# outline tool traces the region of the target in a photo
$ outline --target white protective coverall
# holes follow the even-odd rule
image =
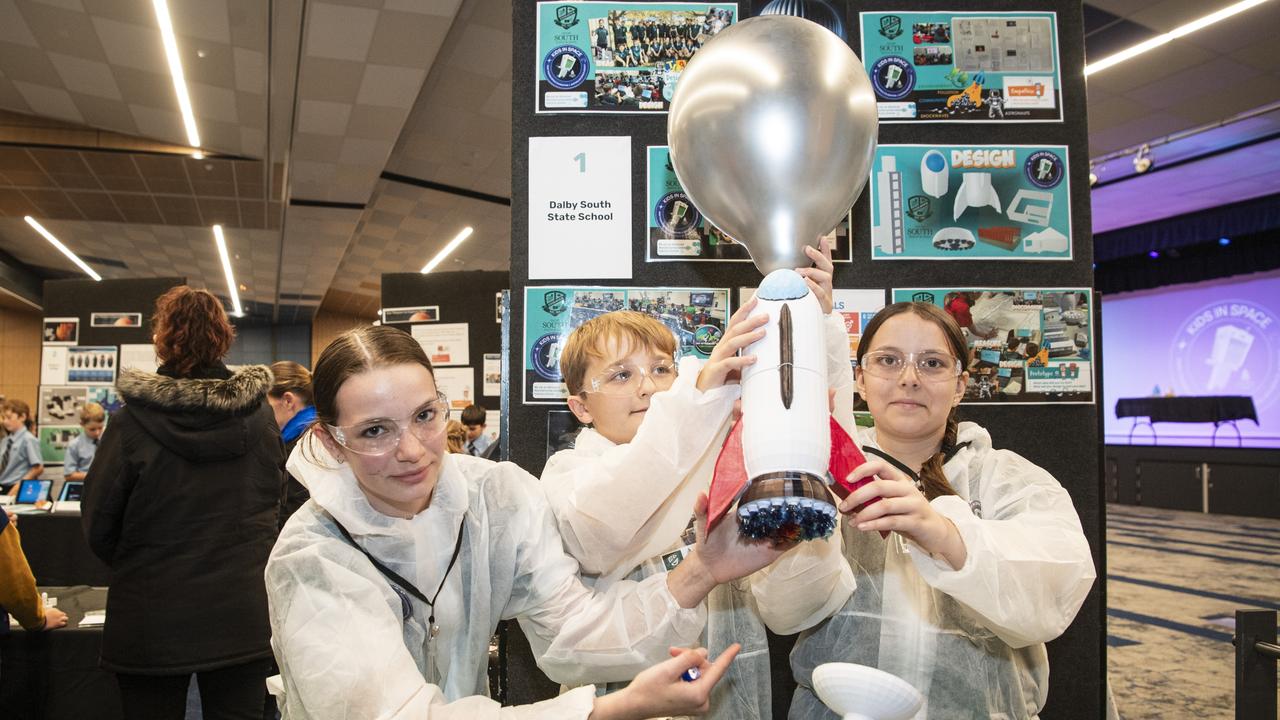
[[[844,529],[844,553],[855,572],[859,589],[834,617],[801,635],[790,658],[798,686],[789,714],[790,720],[838,719],[812,692],[812,669],[825,662],[851,662],[879,668],[905,679],[927,698],[917,718],[1035,718],[1046,702],[1049,667],[1044,643],[1059,636],[1073,620],[1096,577],[1091,552],[1070,496],[1050,474],[1013,452],[993,449],[986,429],[966,421],[958,426],[957,450],[943,469],[957,495],[935,498],[930,505],[955,524],[966,546],[966,563],[958,571],[895,533],[882,540],[880,533]],[[874,428],[861,434],[862,446],[876,447]]]
[[[578,564],[564,552],[549,509],[536,480],[515,465],[446,453],[430,506],[412,519],[391,518],[372,509],[347,465],[337,465],[319,443],[304,439],[293,452],[287,468],[311,492],[311,499],[285,525],[266,568],[273,646],[285,689],[285,718],[448,720],[587,718],[593,706],[593,688],[587,687],[532,706],[502,708],[487,697],[489,641],[500,619],[518,618],[542,669],[556,681],[575,685],[626,679],[669,657],[668,646],[694,644],[705,622],[705,608],[680,609],[661,576],[644,583],[622,583],[594,595],[578,578]],[[431,597],[445,575],[461,523],[464,529],[460,555],[434,606],[439,635],[427,648],[427,605],[397,590],[338,530],[333,519],[340,521],[364,549]],[[302,456],[307,445],[316,463]]]
[[[558,452],[546,463],[541,482],[555,513],[566,548],[581,563],[584,580],[598,591],[611,588],[621,579],[648,580],[665,567],[658,559],[685,544],[681,537],[689,523],[698,493],[708,491],[719,451],[730,428],[730,416],[741,387],[735,384],[700,392],[695,383],[703,362],[689,356],[680,361],[678,377],[669,391],[654,393],[642,425],[631,442],[619,446],[589,427],[579,434],[574,448]],[[742,580],[716,587],[707,598],[709,620],[703,642],[713,658],[734,642],[742,643],[742,650],[713,692],[708,718],[727,720],[767,720],[771,717],[770,666],[765,624],[779,634],[792,634],[814,625],[840,608],[854,589],[853,574],[840,553],[839,529],[829,540],[802,543],[772,565]],[[832,312],[824,321],[829,386],[836,389],[837,420],[852,432],[852,374],[847,333],[841,315]]]

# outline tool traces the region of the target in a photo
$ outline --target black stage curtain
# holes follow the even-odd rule
[[[1141,255],[1116,259],[1108,262],[1098,261],[1095,271],[1096,289],[1105,294],[1142,290],[1176,284],[1193,283],[1225,277],[1261,272],[1280,268],[1280,227],[1250,236],[1231,236],[1231,244],[1224,246],[1219,244],[1216,236],[1209,242],[1161,250],[1158,258],[1150,258],[1146,249]]]
[[[1151,250],[1162,251],[1216,241],[1221,237],[1235,238],[1280,229],[1280,193],[1232,204],[1094,235],[1094,256],[1097,263],[1133,256],[1146,256]]]

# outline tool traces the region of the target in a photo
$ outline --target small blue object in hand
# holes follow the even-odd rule
[[[681,674],[681,679],[686,682],[692,682],[699,679],[701,674],[699,669],[696,667],[691,667]]]

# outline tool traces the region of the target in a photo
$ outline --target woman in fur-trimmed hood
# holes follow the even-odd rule
[[[116,387],[127,404],[111,418],[85,482],[83,524],[91,549],[112,568],[101,664],[118,675],[125,717],[182,718],[190,675],[197,672],[206,717],[245,717],[255,706],[260,716],[271,655],[263,573],[275,536],[284,458],[282,441],[265,396],[273,378],[265,366],[249,366],[232,373],[222,362],[234,335],[219,301],[206,291],[177,286],[158,299],[152,321],[160,367],[156,373],[122,370]]]

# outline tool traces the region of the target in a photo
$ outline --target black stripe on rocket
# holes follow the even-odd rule
[[[778,325],[780,349],[780,362],[779,366],[781,399],[785,409],[789,409],[793,399],[794,383],[792,324],[789,305],[784,303],[781,308]]]

